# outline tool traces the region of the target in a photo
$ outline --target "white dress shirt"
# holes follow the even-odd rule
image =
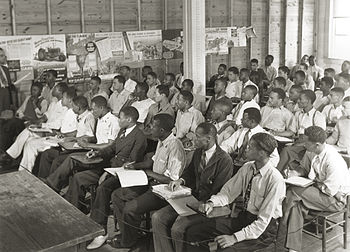
[[[147,99],[140,101],[133,102],[131,106],[135,107],[138,111],[139,113],[139,117],[138,122],[143,124],[147,116],[150,106],[155,103],[152,99],[148,98]]]
[[[111,140],[115,140],[120,130],[119,121],[117,117],[110,112],[109,112],[101,118],[98,119],[96,130],[96,134],[97,144],[101,144],[108,143],[110,139]]]
[[[130,92],[125,89],[124,89],[119,93],[116,91],[113,92],[108,101],[108,104],[111,109],[113,114],[115,115],[119,115],[120,110],[127,101],[131,92]]]
[[[247,162],[237,171],[239,172],[225,184],[217,195],[211,196],[210,201],[213,203],[214,207],[230,205],[241,193],[244,198],[250,179],[253,177],[251,187],[250,195],[247,207],[247,211],[257,216],[257,219],[249,225],[234,233],[235,236],[239,242],[245,240],[257,239],[265,230],[269,224],[272,218],[277,219],[282,216],[282,203],[286,195],[286,186],[283,178],[281,174],[270,161],[257,171],[254,162]]]
[[[205,120],[201,112],[192,106],[186,111],[180,111],[180,109],[177,113],[175,124],[175,133],[176,137],[180,139],[184,137],[190,132],[194,133],[196,129],[199,124],[205,121]]]
[[[255,97],[254,96],[254,100],[258,105],[259,101],[259,88],[255,83],[250,80],[249,80],[243,84],[243,90],[246,86],[251,85],[252,85],[256,87],[257,89],[257,93]]]
[[[262,108],[261,109],[261,126],[264,128],[270,129],[278,132],[282,132],[287,130],[288,128],[293,115],[289,110],[282,106],[278,107],[272,107],[268,105],[267,105]]]
[[[77,120],[77,116],[74,112],[72,108],[71,108],[67,110],[62,121],[62,123],[60,131],[64,134],[73,132],[77,130],[77,126],[78,124]]]
[[[343,115],[344,108],[342,105],[335,107],[335,105],[333,104],[327,104],[322,111],[322,114],[325,116],[327,123],[336,123]]]
[[[322,91],[318,90],[316,92],[315,91],[316,99],[313,105],[314,106],[316,110],[320,107],[329,103],[329,95],[324,96]]]
[[[62,122],[63,119],[68,108],[62,105],[62,100],[58,100],[60,101],[52,101],[50,104],[48,109],[45,113],[45,114],[47,118],[47,122],[42,124],[42,127],[45,128],[55,129],[57,130],[61,128]]]
[[[322,183],[320,190],[324,193],[330,196],[334,196],[338,192],[345,194],[350,194],[350,173],[346,163],[342,157],[334,147],[326,144],[324,150],[318,155],[313,158],[311,162],[311,168],[308,177]]]
[[[248,108],[256,108],[259,110],[260,110],[260,106],[257,104],[255,100],[250,100],[252,101],[241,101],[232,111],[232,116],[230,115],[229,114],[228,119],[231,119],[231,116],[234,122],[235,120],[236,125],[241,125],[242,123],[241,121],[243,117],[244,110]]]
[[[130,93],[134,92],[135,88],[137,84],[136,82],[129,78],[128,81],[127,79],[124,85],[124,89],[130,92]]]
[[[90,136],[90,137],[94,136],[95,126],[96,121],[93,115],[90,111],[86,110],[86,111],[82,113],[83,114],[77,116],[77,132],[76,137],[86,136]]]
[[[226,95],[228,98],[239,97],[239,98],[241,97],[242,89],[242,82],[238,80],[234,82],[228,82],[226,89]]]
[[[289,130],[293,132],[293,133],[304,134],[305,129],[311,126],[318,126],[325,130],[326,130],[326,119],[324,115],[320,112],[315,110],[315,108],[312,108],[309,112],[305,113],[302,109],[302,111],[297,111],[293,117],[290,124],[289,129]]]

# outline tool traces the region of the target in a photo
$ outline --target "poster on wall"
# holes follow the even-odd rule
[[[124,43],[123,36],[121,32],[110,32],[106,33],[95,33],[95,42],[97,49],[97,63],[99,76],[103,79],[113,79],[120,66],[123,64],[124,52]]]
[[[149,60],[162,59],[162,34],[161,30],[149,30],[147,31],[140,31],[126,32],[127,38],[124,40],[127,41],[125,45],[125,51],[130,51],[128,47],[129,42],[131,51],[135,51],[137,53],[142,53],[140,60]]]
[[[162,43],[163,49],[162,47],[163,57],[165,59],[176,59],[183,58],[183,31],[180,29],[174,29],[170,30],[163,30],[162,33]]]
[[[15,73],[16,77],[16,85],[22,81],[27,80],[34,80],[33,69],[33,65],[32,50],[33,52],[32,43],[32,36],[0,36],[0,46],[4,51],[7,58],[9,70]]]
[[[32,55],[33,59],[34,79],[40,81],[45,81],[45,71],[52,69],[56,70],[58,74],[56,81],[59,82],[64,81],[67,77],[67,68],[66,45],[66,40],[64,34],[60,34],[58,35],[36,35],[32,36],[33,48]]]
[[[67,56],[68,56],[67,63],[67,75],[69,83],[81,83],[89,79],[93,76],[97,75],[97,47],[94,33],[82,33],[78,34],[68,34],[66,38]]]
[[[219,27],[215,28],[206,28],[205,31],[205,46],[206,54],[228,54],[228,42],[227,27]]]
[[[244,47],[247,45],[246,38],[246,27],[228,27],[227,29],[229,41],[228,44],[233,47]]]

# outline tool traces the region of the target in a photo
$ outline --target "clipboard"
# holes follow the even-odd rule
[[[77,161],[83,164],[87,165],[94,164],[98,164],[102,162],[103,160],[104,159],[100,157],[92,158],[87,158],[86,156],[86,152],[82,152],[84,153],[75,153],[70,156],[72,159]]]
[[[210,218],[222,217],[227,216],[231,214],[231,210],[228,206],[218,207],[214,207],[212,211],[208,215],[198,210],[199,205],[203,203],[204,202],[198,202],[191,204],[189,203],[185,205],[197,213],[205,217]]]

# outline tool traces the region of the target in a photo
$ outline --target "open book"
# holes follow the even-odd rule
[[[118,176],[120,183],[122,187],[126,187],[139,186],[148,185],[148,178],[146,174],[143,170],[131,170],[125,169],[121,167],[116,167],[118,168],[105,168],[104,170],[109,173],[115,176]]]
[[[306,178],[297,176],[293,176],[295,177],[292,177],[285,179],[285,183],[297,186],[303,187],[307,187],[313,184],[314,182],[313,180]]]
[[[152,192],[158,195],[166,200],[177,198],[179,198],[191,195],[191,189],[187,187],[183,186],[180,186],[179,189],[175,190],[176,191],[171,191],[168,185],[169,184],[161,184],[153,186],[152,187]]]

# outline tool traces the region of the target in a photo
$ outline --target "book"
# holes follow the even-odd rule
[[[194,196],[190,195],[190,196],[181,197],[181,198],[168,199],[167,201],[180,216],[188,216],[196,214],[197,213],[186,205],[189,204],[194,204],[198,202],[198,201]]]
[[[133,170],[125,169],[121,167],[116,167],[118,168],[104,168],[105,171],[115,176],[118,176],[121,187],[128,187],[139,186],[148,185],[148,178],[146,174],[143,170]]]
[[[296,176],[292,176],[294,177],[290,177],[286,179],[285,178],[285,183],[297,186],[303,187],[307,187],[313,184],[315,182],[312,180],[307,178]]]
[[[171,191],[168,185],[169,184],[160,184],[158,185],[152,186],[152,192],[165,199],[166,200],[177,198],[179,198],[191,195],[191,189],[187,187],[183,186],[180,186],[177,190],[173,191]]]

